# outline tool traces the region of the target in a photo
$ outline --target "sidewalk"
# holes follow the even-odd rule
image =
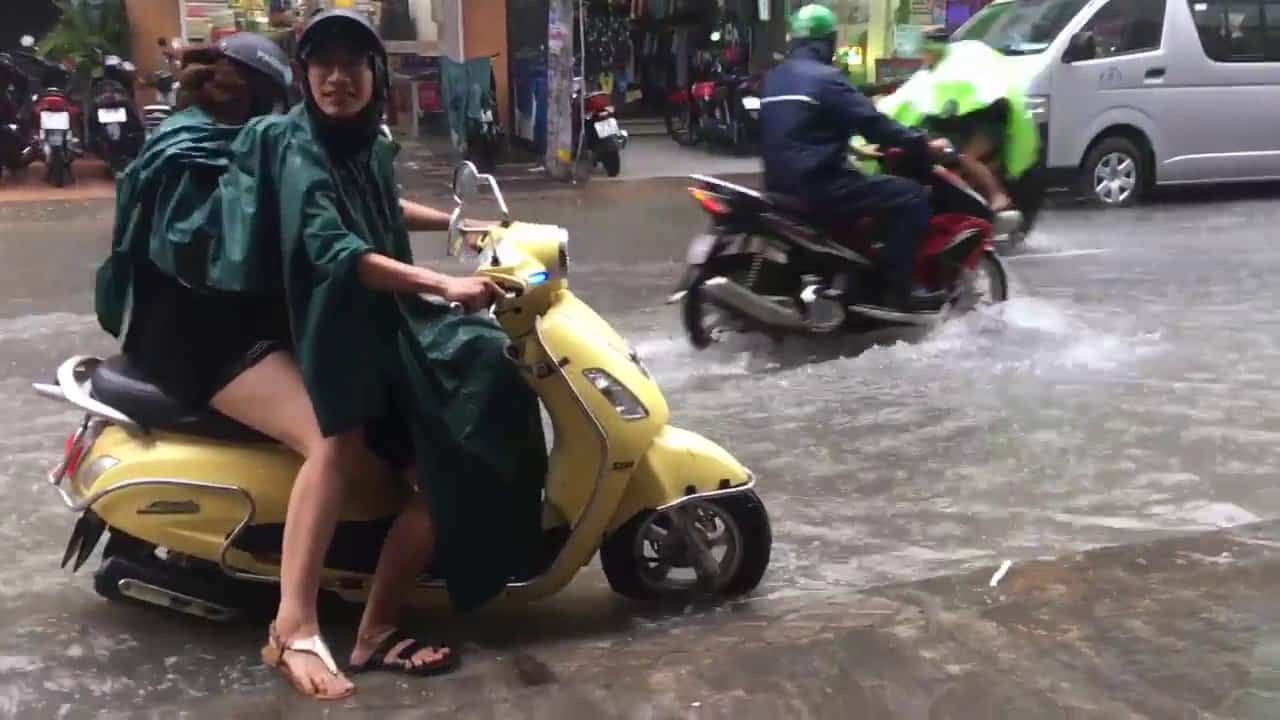
[[[0,180],[0,203],[17,202],[48,202],[90,200],[113,198],[115,190],[114,179],[109,175],[104,163],[97,158],[86,156],[76,160],[73,165],[73,174],[75,182],[63,188],[56,188],[45,182],[46,169],[42,163],[35,163],[15,177],[6,170]]]

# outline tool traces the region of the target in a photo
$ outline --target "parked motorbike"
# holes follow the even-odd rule
[[[1018,212],[994,214],[987,202],[947,168],[894,151],[883,158],[888,170],[917,180],[929,186],[932,216],[915,262],[914,277],[921,286],[946,292],[949,301],[937,312],[899,312],[879,305],[886,285],[878,260],[879,251],[877,218],[871,217],[845,228],[828,228],[814,219],[814,209],[791,197],[764,194],[710,177],[694,176],[697,185],[689,191],[711,217],[711,232],[694,238],[687,252],[688,269],[671,302],[682,302],[682,317],[691,344],[702,350],[729,332],[760,332],[775,338],[790,334],[819,335],[844,330],[863,332],[891,327],[929,325],[984,304],[1002,302],[1009,296],[1005,268],[992,248],[991,238],[1022,221]]]
[[[738,595],[757,587],[768,565],[772,541],[770,522],[751,473],[716,443],[668,424],[668,406],[655,381],[631,346],[569,288],[568,234],[563,228],[513,221],[496,180],[464,162],[454,174],[454,192],[459,204],[450,219],[447,252],[458,256],[465,238],[478,255],[477,272],[510,291],[491,311],[511,338],[507,354],[545,406],[555,432],[545,493],[543,561],[509,583],[500,600],[528,603],[559,591],[598,553],[612,589],[634,598]],[[76,406],[85,413],[48,480],[65,505],[79,516],[63,557],[75,570],[85,563],[104,534],[109,535],[93,587],[106,598],[152,604],[211,619],[226,620],[248,610],[278,578],[281,535],[290,489],[301,459],[286,448],[210,410],[192,412],[158,390],[125,358],[99,359],[81,356],[63,362],[53,383],[34,385],[39,394]],[[394,477],[370,478],[344,507],[322,578],[324,588],[352,602],[366,599],[381,542],[401,503]],[[489,228],[467,227],[463,214],[482,185],[492,190],[502,222]],[[408,605],[417,608],[445,605],[448,595],[439,581],[423,576],[407,595]]]
[[[155,91],[157,101],[142,107],[142,122],[145,129],[145,135],[148,139],[154,134],[157,127],[172,115],[177,104],[181,84],[176,80],[178,69],[177,54],[181,47],[181,42],[177,39],[168,42],[163,38],[159,38],[157,43],[160,48],[167,67],[159,69],[148,76],[145,85]]]
[[[153,135],[158,127],[173,114],[177,101],[180,86],[173,73],[167,70],[159,70],[149,75],[146,85],[156,91],[157,102],[143,106],[142,111],[143,115],[142,120],[146,137]]]
[[[13,174],[28,166],[35,156],[31,141],[32,133],[28,105],[30,101],[30,81],[9,53],[0,53],[0,176],[6,170]]]
[[[34,105],[34,116],[37,120],[38,138],[46,167],[46,181],[53,186],[61,188],[74,181],[72,166],[77,150],[77,138],[74,128],[80,126],[80,110],[70,97],[71,72],[56,63],[46,63],[42,90],[37,95]]]
[[[572,101],[574,123],[573,146],[576,150],[580,147],[588,151],[592,166],[597,163],[603,167],[609,177],[619,176],[621,169],[621,151],[629,142],[629,133],[619,127],[610,95],[600,89],[586,94],[584,99],[583,78],[579,77],[574,79],[574,93]]]
[[[87,128],[89,148],[105,161],[111,173],[120,174],[139,153],[145,138],[144,127],[136,109],[134,90],[136,66],[114,55],[108,55],[98,52],[102,67],[90,84],[91,108]]]
[[[491,67],[487,88],[474,90],[480,90],[479,117],[468,117],[466,123],[466,158],[487,171],[492,171],[501,155],[504,131],[498,116],[496,77]],[[497,58],[499,54],[490,55],[490,60]]]
[[[668,98],[665,119],[668,134],[682,145],[694,145],[704,141],[725,146],[737,151],[743,151],[758,139],[761,102],[759,94],[760,79],[755,76],[716,71],[717,79],[694,82],[688,90],[677,90]]]

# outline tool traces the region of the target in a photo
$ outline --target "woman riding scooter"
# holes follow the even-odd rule
[[[358,447],[363,434],[382,457],[413,475],[417,538],[391,532],[382,559],[438,531],[439,552],[432,570],[446,581],[454,606],[465,611],[486,602],[535,559],[521,555],[538,547],[546,456],[536,399],[505,353],[507,338],[492,320],[454,314],[446,306],[423,301],[418,294],[436,295],[472,311],[490,307],[503,293],[492,281],[475,277],[454,278],[414,265],[407,231],[446,229],[446,215],[399,199],[393,170],[394,144],[379,133],[389,92],[387,54],[377,33],[361,14],[337,9],[312,17],[298,44],[306,100],[290,113],[249,123],[234,145],[235,165],[220,181],[224,232],[207,280],[220,289],[278,297],[288,309],[296,352],[253,367],[228,385],[229,400],[215,407],[255,427],[280,431],[302,422],[338,448]],[[415,549],[400,559],[401,573],[374,589],[351,656],[353,672],[381,669],[421,675],[451,668],[458,659],[449,647],[431,648],[400,633],[399,603],[430,555]],[[326,657],[312,614],[304,625],[282,614],[273,625],[262,656],[304,693],[327,699],[346,696],[352,688]],[[341,496],[325,496],[322,511],[326,530],[333,530]],[[326,543],[311,545],[310,567],[318,570]]]
[[[246,33],[228,38],[215,47],[187,51],[183,72],[184,102],[191,105],[164,123],[120,183],[112,256],[98,273],[97,304],[101,326],[120,336],[127,308],[130,314],[124,351],[150,380],[189,407],[211,406],[278,439],[305,457],[291,497],[282,552],[281,606],[277,622],[297,646],[299,637],[312,637],[305,645],[322,665],[306,678],[310,691],[332,697],[351,692],[315,631],[319,570],[313,557],[323,554],[332,534],[330,505],[340,501],[345,480],[375,463],[361,444],[330,441],[321,436],[309,404],[281,402],[280,393],[245,397],[242,377],[293,365],[287,353],[292,338],[285,303],[276,296],[219,291],[209,282],[211,247],[222,236],[218,179],[230,164],[232,142],[248,118],[270,112],[281,100],[291,74],[285,57],[271,43]],[[430,547],[424,512],[410,505],[397,523],[378,568],[379,586],[391,590],[371,599],[367,614],[382,618],[397,607],[395,591],[407,557],[410,566]],[[406,665],[427,665],[432,658],[402,648]],[[285,416],[273,424],[262,412],[274,408]],[[241,410],[245,404],[257,406],[255,413]],[[294,372],[293,387],[302,387]]]

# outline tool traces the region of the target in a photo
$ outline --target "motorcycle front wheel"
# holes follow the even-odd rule
[[[663,512],[645,511],[631,519],[605,541],[600,551],[602,566],[611,588],[622,595],[638,600],[683,599],[698,596],[732,597],[749,592],[759,585],[770,561],[772,542],[771,524],[763,503],[756,493],[750,490],[737,494],[705,499],[692,499]]]
[[[986,249],[980,257],[974,268],[965,270],[959,280],[961,286],[955,309],[961,312],[967,312],[982,307],[1001,303],[1008,300],[1008,278],[1002,262],[994,251]]]

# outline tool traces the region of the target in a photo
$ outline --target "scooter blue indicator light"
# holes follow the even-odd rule
[[[540,271],[530,274],[527,278],[529,285],[538,285],[543,283],[548,279],[549,275],[547,271]]]

